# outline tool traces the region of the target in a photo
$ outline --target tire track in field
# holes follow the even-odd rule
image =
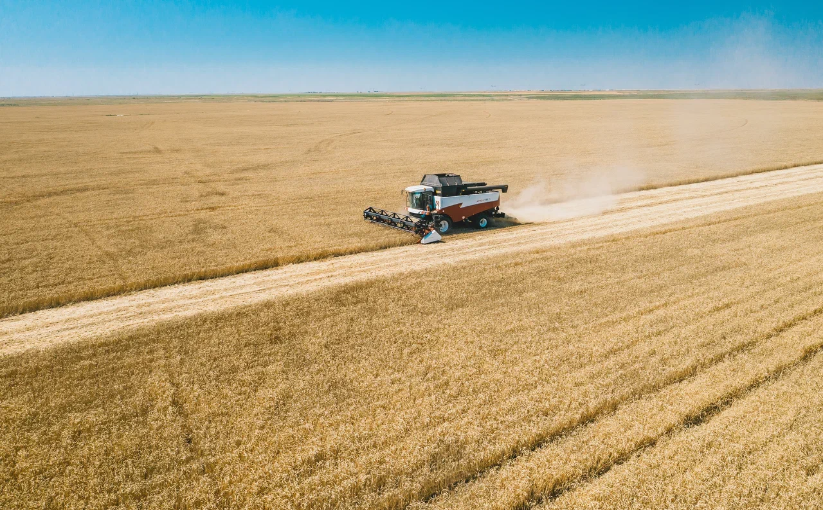
[[[69,216],[55,209],[55,214],[84,236],[92,247],[105,259],[113,269],[121,284],[126,284],[128,280],[126,273],[117,257],[99,243],[95,237],[89,230],[79,223],[73,220]]]
[[[599,421],[615,416],[626,404],[645,398],[652,398],[661,393],[698,378],[723,364],[735,360],[800,325],[823,315],[823,304],[796,314],[790,319],[777,324],[767,332],[718,352],[706,359],[685,367],[658,381],[649,383],[632,391],[631,395],[604,402],[588,411],[573,422],[549,432],[530,443],[516,448],[472,473],[446,482],[440,489],[413,496],[405,506],[420,507],[449,507],[449,500],[442,503],[436,499],[462,486],[462,490],[508,464],[520,462],[556,442],[574,435]],[[630,459],[635,453],[653,446],[655,442],[676,429],[687,426],[696,426],[731,405],[732,395],[744,390],[737,389],[719,399],[705,404],[699,411],[687,414],[677,423],[626,452],[621,452],[608,463],[595,466],[585,473],[544,493],[534,495],[521,502],[516,508],[529,508],[539,503],[552,500],[582,483],[586,483],[606,473],[609,469]],[[791,361],[762,376],[767,378],[795,364],[797,360]],[[713,414],[706,411],[719,406],[718,402],[726,400],[730,403]],[[818,342],[809,347],[816,353],[823,349],[823,342]],[[804,358],[812,355],[804,350]]]
[[[342,133],[335,134],[324,138],[317,142],[304,152],[305,155],[315,155],[327,152],[331,149],[336,141],[368,132],[380,131],[387,129],[391,129],[401,125],[427,120],[442,115],[447,112],[441,112],[417,118],[413,118],[399,121],[385,126],[381,126],[352,130]],[[392,111],[385,116],[389,116],[394,112]]]
[[[619,234],[776,200],[823,192],[823,164],[819,164],[666,188],[626,193],[616,196],[616,206],[605,214],[548,223],[532,224],[454,239],[446,238],[446,242],[433,245],[412,245],[212,279],[164,287],[10,317],[0,320],[0,355],[9,355],[31,349],[90,339],[163,321],[209,313],[346,284],[423,270],[450,264],[469,263],[492,257],[520,252],[537,251],[559,245]]]
[[[717,416],[731,407],[737,402],[770,383],[781,379],[809,363],[816,356],[823,353],[823,342],[806,349],[799,358],[778,366],[743,386],[728,392],[719,399],[707,404],[695,412],[689,413],[678,423],[671,427],[662,434],[642,442],[634,448],[617,456],[613,461],[597,468],[587,476],[567,483],[548,493],[540,495],[522,503],[518,508],[532,508],[547,505],[566,493],[591,483],[603,476],[612,469],[631,460],[644,451],[655,447],[660,441],[678,434],[688,429],[705,425]],[[823,307],[819,307],[788,329],[808,320],[813,319],[823,313]]]

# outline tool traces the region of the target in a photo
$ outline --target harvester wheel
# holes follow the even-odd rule
[[[490,219],[488,215],[482,212],[473,218],[473,222],[476,227],[480,229],[484,229],[488,227],[490,222]]]
[[[439,220],[437,227],[437,229],[440,234],[444,234],[451,231],[453,224],[452,220],[447,216],[442,216]]]

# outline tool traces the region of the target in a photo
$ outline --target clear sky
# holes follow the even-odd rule
[[[425,0],[408,2],[349,2],[97,1],[0,0],[0,96],[338,91],[422,91],[537,89],[733,88],[823,87],[823,1],[756,1],[622,2],[590,0],[583,2],[438,2]]]

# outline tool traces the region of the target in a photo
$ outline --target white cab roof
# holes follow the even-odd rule
[[[406,192],[417,192],[430,191],[434,191],[434,188],[432,187],[421,185],[416,185],[414,186],[410,186],[406,188],[405,189]]]

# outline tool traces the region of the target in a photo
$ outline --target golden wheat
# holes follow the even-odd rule
[[[427,504],[415,504],[413,508],[480,508],[495,509],[529,507],[542,503],[549,504],[562,495],[561,502],[572,501],[572,507],[578,506],[583,499],[575,494],[588,494],[586,482],[624,462],[636,454],[682,432],[684,428],[697,426],[707,421],[725,407],[813,357],[820,358],[823,339],[818,333],[823,325],[823,307],[801,315],[793,321],[782,324],[767,338],[730,355],[724,360],[656,392],[641,396],[617,407],[614,412],[527,451],[493,469],[484,472],[470,483],[461,484],[443,493]],[[625,496],[600,498],[605,507],[624,507]],[[675,454],[667,466],[670,472],[678,472],[680,460]],[[672,493],[682,489],[677,483],[656,485]],[[661,506],[659,502],[645,507],[653,508]],[[577,493],[573,489],[579,486],[585,487]],[[650,475],[656,470],[647,466]]]
[[[478,265],[376,281],[143,329],[137,333],[0,358],[0,506],[132,506],[329,508],[334,507],[396,508],[406,505],[458,503],[474,483],[494,487],[496,473],[527,473],[516,503],[560,501],[552,498],[632,456],[639,448],[678,437],[685,425],[700,425],[707,412],[762,386],[816,352],[823,298],[823,253],[823,196],[813,195],[603,240],[553,248],[513,258],[491,258]],[[570,460],[556,481],[539,468],[544,447]],[[639,415],[648,426],[626,427]]]
[[[406,98],[372,97],[360,101],[306,102],[304,97],[252,98],[229,98],[230,102],[193,98],[130,100],[120,99],[15,101],[19,106],[2,106],[0,124],[0,316],[143,288],[414,242],[409,236],[363,223],[360,212],[367,205],[401,208],[399,190],[429,171],[455,171],[471,178],[508,182],[516,191],[538,180],[629,166],[645,175],[647,187],[821,160],[823,156],[823,103],[802,101],[676,100],[544,101],[537,95],[498,95],[467,101],[450,95],[434,102],[415,95]]]
[[[746,396],[702,426],[688,428],[663,439],[653,448],[641,453],[588,486],[565,494],[551,504],[539,507],[577,509],[600,508],[758,508],[819,509],[823,498],[823,439],[823,355],[818,354],[798,368]],[[820,339],[820,323],[810,332]]]

